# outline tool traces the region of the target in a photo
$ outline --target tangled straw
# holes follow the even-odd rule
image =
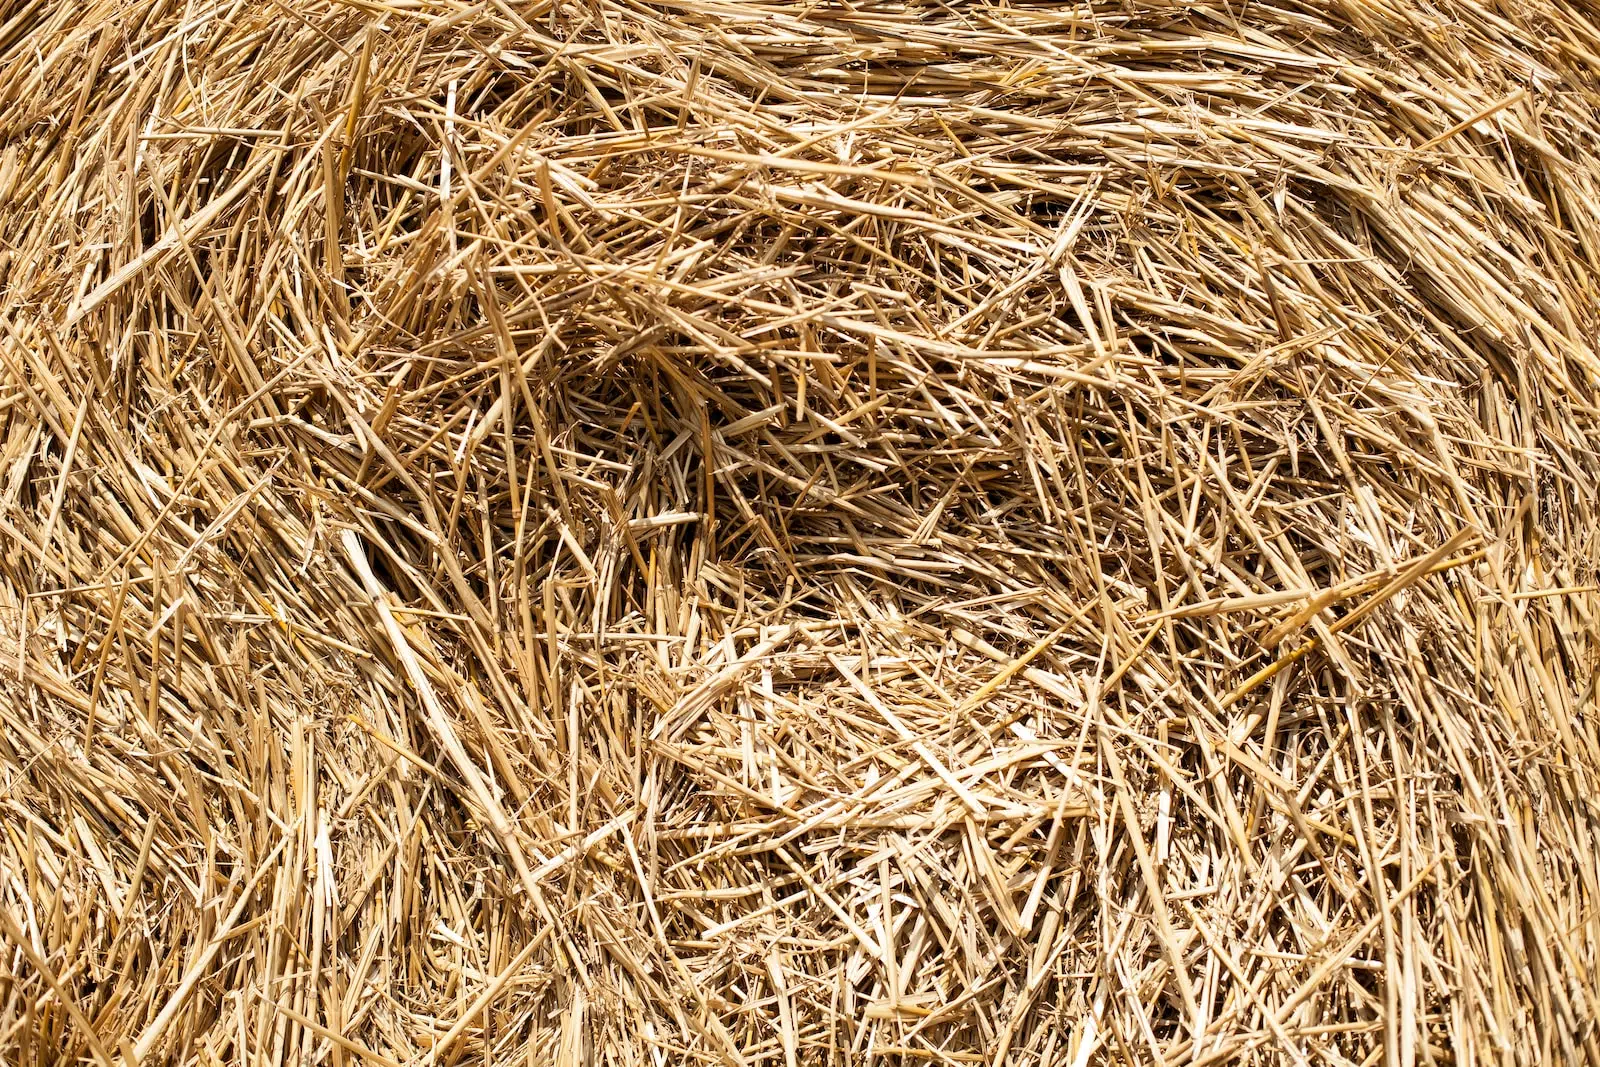
[[[4,0],[0,22],[0,1060],[8,1064],[615,1065],[1088,1064],[1600,1064],[1597,656],[1600,652],[1600,15],[1578,0],[1245,0],[905,0]]]

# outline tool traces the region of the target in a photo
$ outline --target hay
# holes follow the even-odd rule
[[[8,1064],[629,1064],[1600,1063],[1596,523],[1600,462],[1600,17],[1570,0],[888,3],[641,0],[8,0],[0,20],[0,1060]]]

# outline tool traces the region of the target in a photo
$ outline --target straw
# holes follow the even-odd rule
[[[1600,814],[1595,797],[1600,649],[1600,20],[1566,0],[1203,4],[1058,0],[584,0],[20,0],[0,5],[0,1063],[142,1064],[1007,1065],[1600,1063]]]

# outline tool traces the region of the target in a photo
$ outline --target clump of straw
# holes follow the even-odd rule
[[[1257,0],[1243,4],[734,0],[8,0],[0,10],[0,1052],[6,1064],[933,1064],[1600,1064],[1600,866],[1595,677],[1600,635],[1600,19],[1570,0]]]

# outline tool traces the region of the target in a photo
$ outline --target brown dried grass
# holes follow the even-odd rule
[[[9,1064],[718,1064],[1597,1063],[1596,671],[1600,356],[1600,13],[1577,0],[984,3],[700,0],[8,0],[0,26],[0,1059]]]

